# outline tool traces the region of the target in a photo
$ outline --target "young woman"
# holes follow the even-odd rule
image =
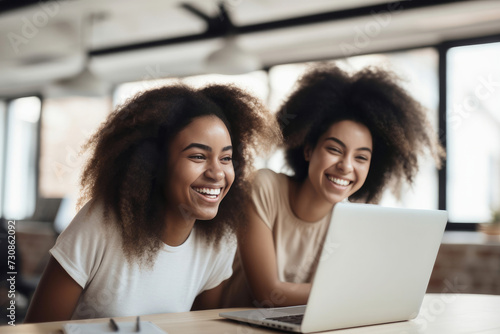
[[[276,138],[278,131],[272,128],[273,119],[256,99],[234,87],[214,85],[197,91],[181,84],[151,90],[136,97],[114,112],[90,140],[86,147],[93,149],[93,155],[87,164],[82,176],[83,193],[80,203],[87,202],[51,249],[51,258],[34,296],[25,322],[37,322],[186,311],[219,306],[221,283],[230,276],[236,244],[232,234],[245,217],[242,206],[248,198],[249,173],[254,152],[270,147],[269,143]]]
[[[249,221],[245,232],[238,235],[239,255],[235,261],[233,275],[225,286],[223,306],[284,306],[306,304],[332,211],[336,203],[347,200],[376,203],[385,187],[405,179],[411,184],[418,169],[418,156],[428,148],[439,166],[443,152],[421,106],[402,89],[391,74],[377,70],[364,70],[351,76],[334,66],[322,65],[315,68],[300,79],[295,90],[277,113],[283,135],[287,163],[293,172],[291,177],[268,170],[260,170],[253,185],[252,204],[247,207]]]

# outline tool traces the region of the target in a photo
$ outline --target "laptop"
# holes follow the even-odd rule
[[[220,313],[220,317],[292,332],[307,333],[410,320],[418,315],[428,284],[447,221],[447,211],[392,208],[369,204],[339,203],[335,205],[313,282],[307,305]]]

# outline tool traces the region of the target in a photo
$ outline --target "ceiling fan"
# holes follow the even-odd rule
[[[204,20],[207,24],[207,33],[217,36],[224,35],[224,45],[220,48],[209,54],[205,61],[206,71],[210,73],[228,74],[231,75],[242,74],[258,70],[262,68],[262,64],[259,58],[255,55],[242,49],[238,44],[237,28],[233,24],[223,2],[218,5],[219,12],[217,16],[211,17],[202,12],[191,4],[182,4],[181,6],[188,11]]]

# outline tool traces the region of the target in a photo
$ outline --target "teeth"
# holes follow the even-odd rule
[[[221,188],[215,188],[217,189],[209,188],[192,188],[199,193],[203,194],[212,195],[216,196],[220,194],[221,190]]]
[[[328,179],[336,184],[343,186],[346,186],[350,184],[350,181],[342,179],[336,178],[329,176],[328,175]]]

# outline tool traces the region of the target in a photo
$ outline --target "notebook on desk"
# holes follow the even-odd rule
[[[417,316],[428,284],[447,221],[447,211],[390,208],[367,204],[338,203],[334,209],[307,305],[220,313],[221,317],[288,331],[306,333],[369,325],[409,320]]]
[[[63,326],[64,334],[87,334],[122,333],[129,333],[152,334],[168,334],[153,323],[149,321],[141,321],[140,326],[140,330],[138,331],[135,326],[136,326],[136,322],[118,322],[119,326],[119,331],[111,327],[108,322],[84,323],[68,323]]]

